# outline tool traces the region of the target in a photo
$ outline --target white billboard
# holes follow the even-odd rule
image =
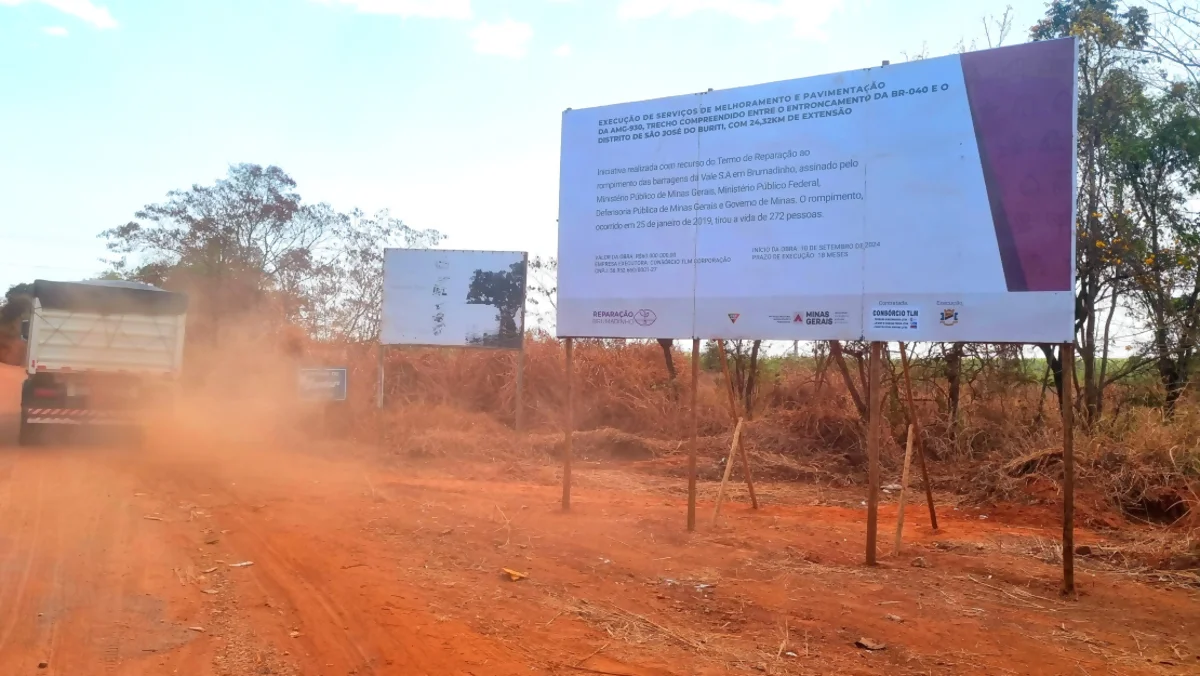
[[[526,252],[407,249],[386,249],[384,257],[384,280],[381,337],[382,344],[514,348],[521,347],[524,328],[524,306],[526,283]]]
[[[1012,342],[1065,342],[1074,337],[1075,42],[1069,38],[803,79],[564,112],[562,125],[557,332],[565,337],[840,339]]]

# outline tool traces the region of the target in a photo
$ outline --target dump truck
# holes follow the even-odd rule
[[[149,417],[171,403],[182,364],[188,296],[137,282],[101,280],[74,282],[35,280],[30,319],[21,327],[26,343],[26,379],[22,387],[19,442],[22,446],[39,443],[51,429],[94,427],[123,430],[138,438]]]

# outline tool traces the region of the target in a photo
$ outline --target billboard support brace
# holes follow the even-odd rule
[[[938,528],[935,506],[927,467],[919,418],[915,407],[908,359],[904,343],[900,342],[899,346],[905,385],[906,399],[910,422],[916,442],[918,461],[924,485],[931,522],[932,531],[936,532]]]
[[[1063,567],[1063,593],[1067,595],[1075,594],[1074,573],[1074,454],[1073,432],[1074,414],[1073,398],[1075,383],[1074,343],[1064,343],[1061,347],[1060,363],[1063,369],[1061,406],[1063,429],[1063,466],[1064,470],[1063,491],[1064,510],[1062,547]]]
[[[691,385],[689,413],[690,417],[690,438],[688,460],[688,496],[687,529],[690,532],[695,530],[696,522],[696,509],[697,487],[696,475],[697,455],[697,439],[698,423],[697,400],[700,340],[695,337],[692,341],[691,368]]]
[[[904,513],[906,504],[907,490],[909,483],[909,473],[914,441],[914,425],[909,424],[907,430],[907,440],[901,478],[898,503],[896,531],[893,555],[898,555],[901,549],[904,520]]]
[[[743,426],[744,420],[739,418],[735,427],[733,434],[730,451],[726,462],[722,479],[719,488],[713,514],[712,523],[714,527],[718,524],[719,516],[726,486],[730,476],[735,454],[737,450],[739,443]]]
[[[562,500],[562,511],[569,511],[570,507],[572,451],[574,424],[574,399],[573,366],[574,346],[572,338],[565,338],[565,360],[567,396],[566,427],[564,434],[563,469]]]
[[[738,425],[743,417],[735,397],[733,383],[730,374],[727,355],[722,340],[716,340],[723,374],[726,382],[726,388],[732,420]],[[740,436],[737,436],[737,447],[743,466],[743,470],[751,501],[752,509],[758,510],[758,503],[753,483],[751,469],[747,452]],[[731,453],[730,462],[734,459]]]
[[[880,428],[881,406],[880,367],[882,342],[874,341],[870,343],[869,362],[869,396],[867,441],[869,474],[869,484],[867,504],[867,537],[866,564],[870,566],[876,565],[877,547],[878,498],[880,483]]]

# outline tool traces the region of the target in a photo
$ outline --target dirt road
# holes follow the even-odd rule
[[[608,674],[643,675],[743,673],[996,674],[1200,673],[1200,607],[1194,590],[1142,583],[1124,574],[1083,567],[1079,601],[1058,598],[1052,512],[1009,510],[981,520],[978,512],[946,508],[944,531],[933,535],[919,509],[912,509],[912,537],[904,552],[872,570],[861,566],[862,510],[855,492],[763,485],[765,508],[755,513],[736,501],[719,527],[710,526],[705,504],[698,534],[684,533],[680,482],[613,467],[582,468],[571,515],[560,514],[552,466],[511,464],[436,466],[380,459],[374,449],[291,441],[285,431],[247,433],[245,425],[209,421],[150,438],[144,449],[81,446],[20,449],[13,447],[16,373],[4,371],[0,390],[0,625],[0,674],[132,674]],[[887,645],[873,652],[854,645],[861,637]],[[894,506],[881,512],[887,534]],[[502,567],[529,575],[513,582]]]

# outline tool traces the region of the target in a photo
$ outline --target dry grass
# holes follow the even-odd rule
[[[514,433],[516,354],[502,351],[391,348],[387,360],[386,414],[375,410],[377,352],[368,347],[310,347],[308,358],[350,366],[352,430],[365,439],[380,439],[393,451],[420,456],[457,456],[521,463],[543,463],[561,454],[566,398],[563,348],[559,342],[542,336],[527,341],[525,406],[528,435]],[[1043,398],[1039,384],[1015,382],[1003,372],[993,384],[985,372],[964,389],[957,418],[952,422],[944,409],[944,385],[937,374],[914,369],[915,392],[936,487],[963,493],[972,502],[1037,500],[1057,495],[1061,478],[1061,430],[1053,391]],[[1198,526],[1195,508],[1200,502],[1200,406],[1189,398],[1169,422],[1155,409],[1122,404],[1123,390],[1112,390],[1117,410],[1091,428],[1076,429],[1078,492],[1089,504],[1127,519],[1170,527],[1175,548],[1160,560],[1191,552],[1189,532]],[[685,440],[690,432],[688,356],[678,351],[673,358],[682,378],[669,380],[660,349],[654,342],[577,341],[576,362],[575,454],[585,460],[647,460],[647,470],[675,474],[683,468],[670,458],[687,450]],[[864,429],[840,376],[831,369],[821,378],[809,363],[785,362],[760,383],[754,419],[745,428],[744,441],[760,477],[844,486],[866,480]],[[719,478],[732,426],[721,373],[702,370],[697,393],[702,478]],[[881,460],[887,472],[899,468],[907,414],[885,379],[886,436]]]

